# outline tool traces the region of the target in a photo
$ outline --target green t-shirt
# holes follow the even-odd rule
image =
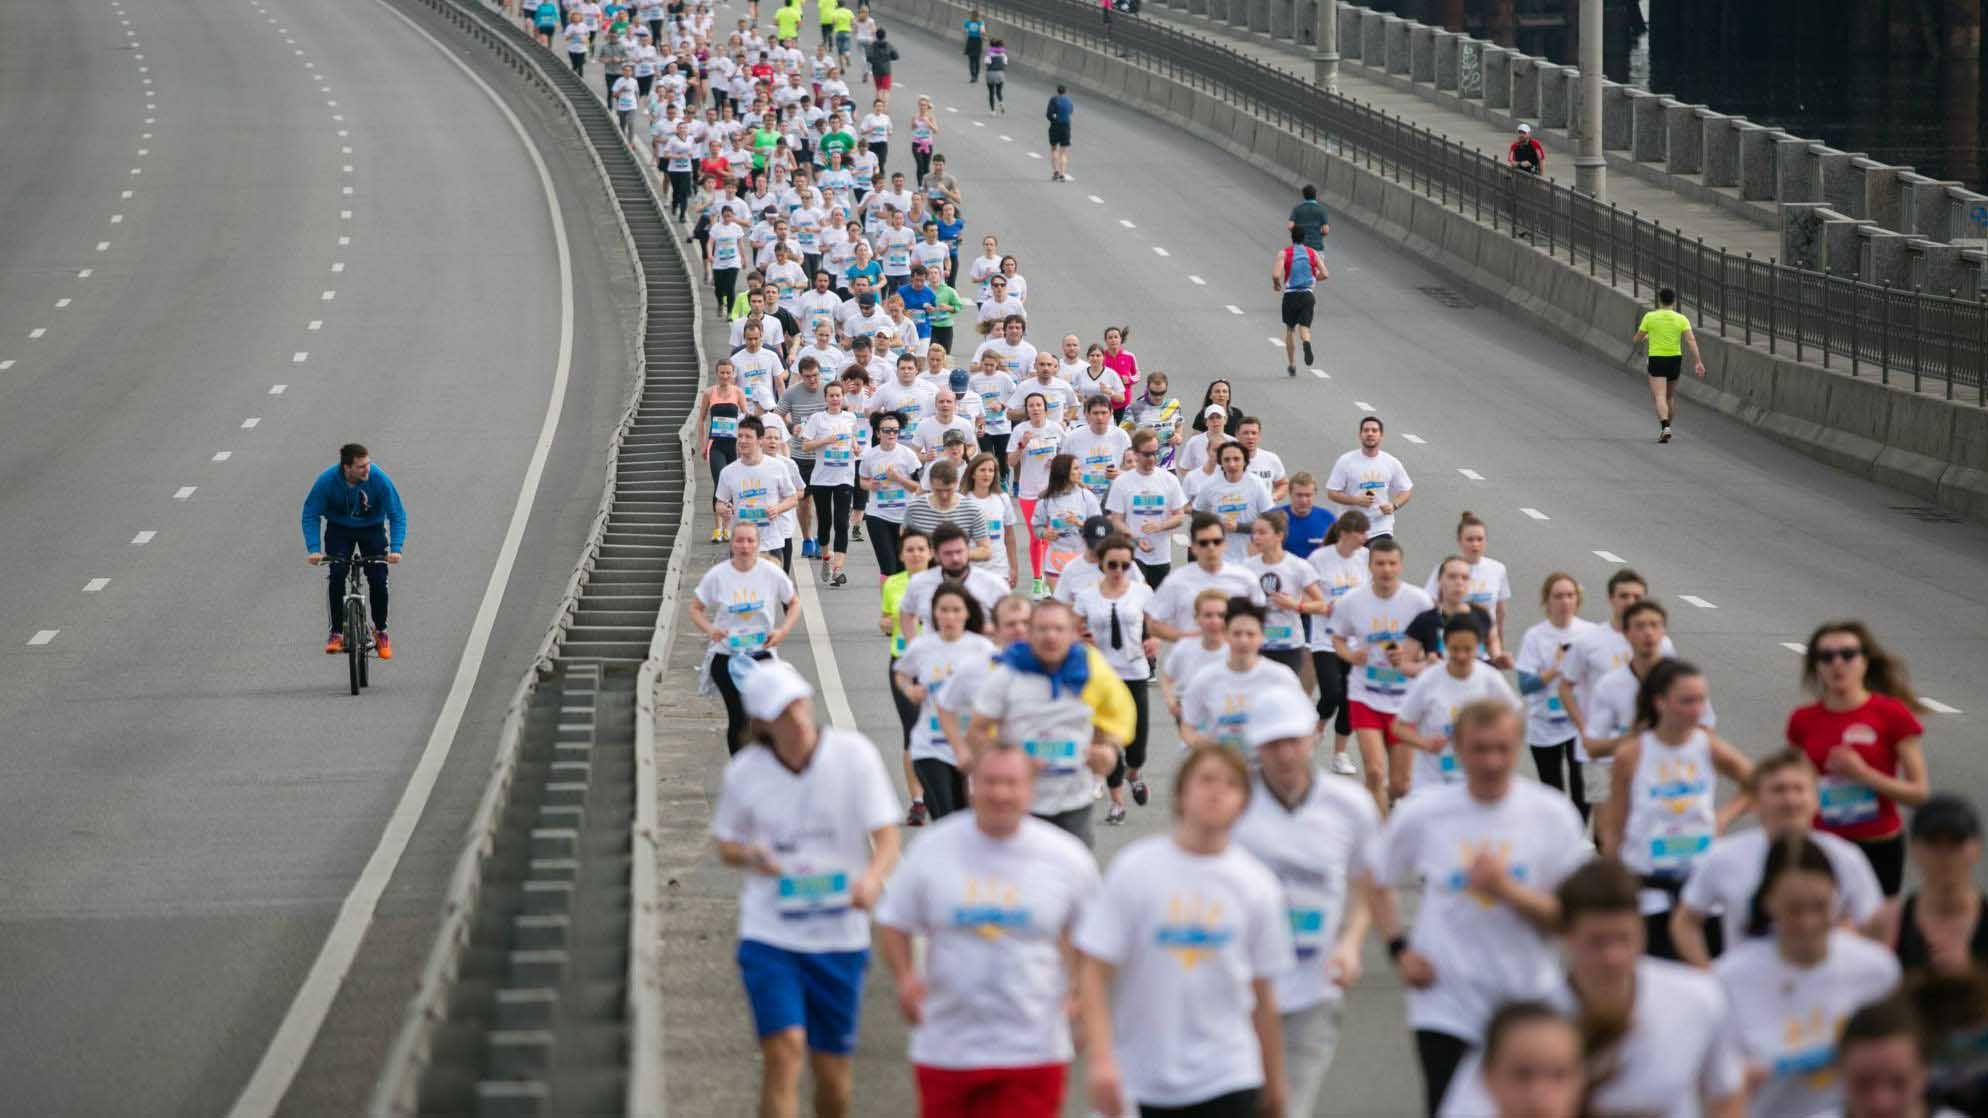
[[[791,39],[797,37],[802,16],[802,10],[798,4],[789,4],[781,7],[773,13],[777,36],[782,39]]]
[[[855,19],[854,11],[846,5],[838,5],[834,13],[834,31],[838,34],[851,33]]]
[[[909,571],[901,571],[886,578],[881,590],[881,612],[892,618],[891,649],[890,656],[894,660],[903,654],[907,645],[898,620],[901,602],[907,588],[910,575]]]
[[[821,139],[819,145],[825,157],[839,152],[844,155],[845,161],[856,145],[855,137],[847,131],[826,133]]]
[[[839,6],[837,0],[818,0],[818,16],[820,24],[832,30],[835,19],[835,14]]]
[[[929,325],[937,329],[954,326],[955,314],[963,309],[963,304],[955,289],[949,285],[941,283],[934,288],[935,300],[927,312],[927,320]]]
[[[1681,337],[1691,328],[1687,318],[1674,310],[1660,308],[1646,313],[1641,320],[1637,329],[1647,335],[1648,354],[1652,357],[1682,356]]]
[[[764,169],[774,150],[783,138],[779,132],[766,129],[762,127],[754,132],[751,139],[753,150],[752,162],[755,169]]]

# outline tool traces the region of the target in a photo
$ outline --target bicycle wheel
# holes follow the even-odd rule
[[[350,599],[346,605],[344,631],[349,673],[350,694],[357,696],[365,682],[366,671],[364,642],[365,636],[365,615],[363,602]]]

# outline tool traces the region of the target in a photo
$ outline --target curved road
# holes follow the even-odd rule
[[[10,1069],[8,1110],[40,1114],[225,1113],[254,1068],[389,817],[443,707],[549,406],[561,313],[553,221],[523,147],[489,97],[383,3],[323,5],[284,0],[93,1],[0,7],[0,189],[11,209],[0,235],[0,525],[0,847],[0,1065]],[[512,97],[553,170],[573,255],[576,346],[563,414],[532,514],[450,762],[292,1095],[296,1112],[354,1113],[367,1095],[434,926],[440,891],[488,766],[501,711],[547,624],[598,497],[605,441],[630,389],[619,309],[633,304],[632,276],[591,172],[542,101]],[[396,653],[361,699],[345,695],[342,665],[318,652],[326,627],[321,572],[303,565],[296,513],[309,482],[352,439],[367,442],[400,485],[413,519],[405,563],[394,571]]]

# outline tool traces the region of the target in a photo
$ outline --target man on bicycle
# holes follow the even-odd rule
[[[372,464],[367,447],[353,442],[340,447],[340,463],[321,472],[312,486],[302,507],[302,529],[310,564],[316,566],[329,560],[328,601],[331,632],[324,651],[329,655],[346,651],[340,615],[349,558],[355,546],[364,558],[383,558],[391,565],[400,561],[407,530],[407,516],[396,488],[385,472]],[[378,657],[390,661],[392,653],[386,627],[388,615],[388,580],[386,568],[376,563],[365,564]]]

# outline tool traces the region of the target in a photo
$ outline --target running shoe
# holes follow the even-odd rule
[[[1357,775],[1356,768],[1349,754],[1344,752],[1337,752],[1333,756],[1329,766],[1333,773],[1349,777]]]
[[[1305,365],[1310,366],[1314,364],[1314,352],[1311,340],[1306,340],[1302,342],[1302,349]]]
[[[1149,798],[1149,790],[1147,784],[1142,780],[1135,779],[1130,782],[1130,791],[1134,802],[1142,807],[1147,805]]]
[[[848,580],[845,572],[838,570],[833,572],[833,576],[831,581],[831,585],[838,588],[846,586]]]
[[[723,529],[718,527],[713,527],[710,537],[710,543],[721,543],[725,541]]]
[[[1127,812],[1125,806],[1118,804],[1114,804],[1110,808],[1105,818],[1104,823],[1109,826],[1119,826],[1125,823]]]
[[[907,815],[906,826],[915,828],[924,826],[927,821],[927,808],[922,798],[912,801]]]
[[[820,570],[822,582],[827,584],[832,582],[833,572],[827,563],[823,563]]]
[[[333,629],[330,633],[324,648],[324,652],[329,655],[342,654],[345,650],[344,638],[342,632]]]
[[[378,658],[383,661],[390,661],[393,657],[392,647],[386,630],[379,629],[375,631],[375,647]]]
[[[1045,579],[1037,578],[1033,580],[1031,593],[1033,598],[1040,599],[1045,598],[1049,596],[1049,587]]]
[[[802,557],[805,559],[811,559],[818,558],[817,542],[812,539],[807,539],[803,541]]]
[[[1666,424],[1661,427],[1658,442],[1664,444],[1671,441],[1672,433],[1670,426]]]
[[[852,539],[858,542],[864,542],[865,540],[861,524],[860,522],[851,526],[851,535]]]
[[[1292,365],[1287,365],[1287,376],[1290,377],[1295,378],[1296,372],[1296,366]]]

